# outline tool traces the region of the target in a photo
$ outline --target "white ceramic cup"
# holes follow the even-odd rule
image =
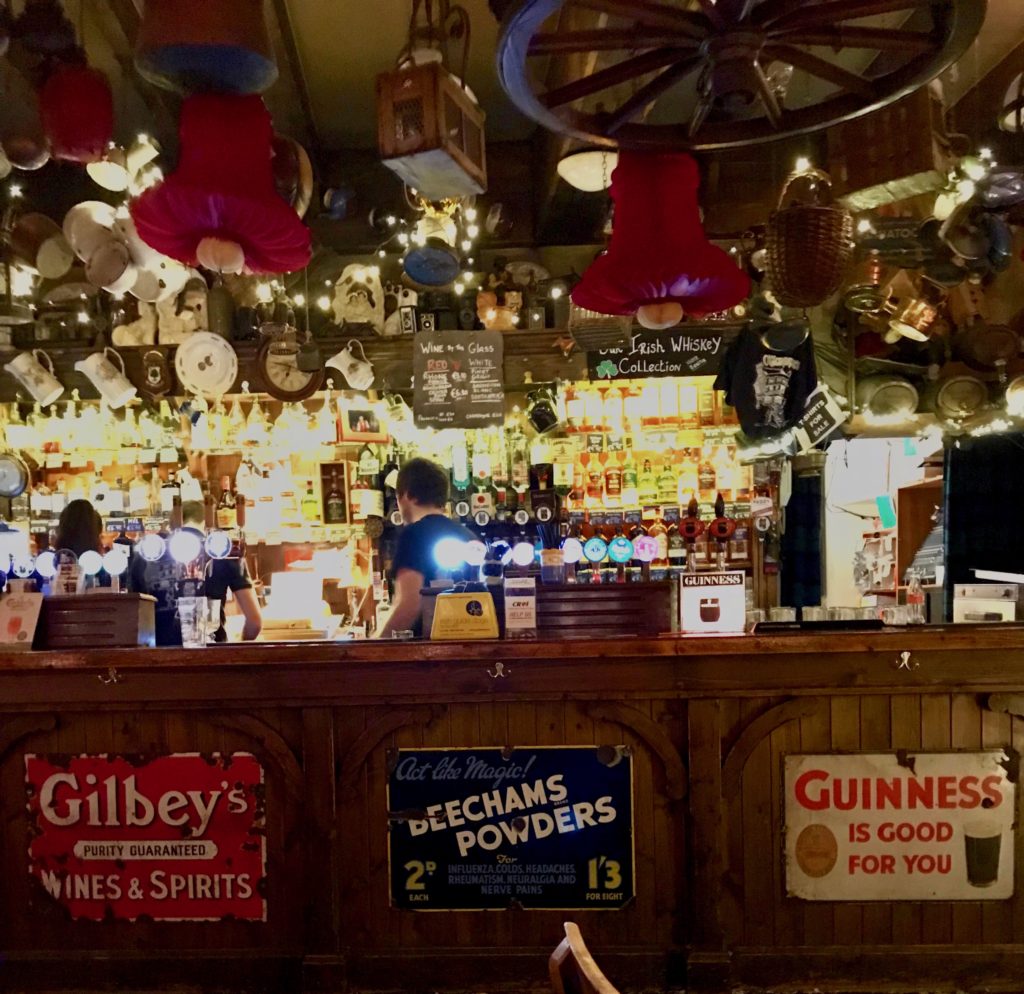
[[[15,358],[5,364],[4,369],[12,375],[29,393],[36,402],[45,407],[56,401],[63,394],[64,386],[55,378],[53,363],[47,353],[40,349],[19,353]]]
[[[345,348],[326,361],[326,365],[338,370],[343,376],[350,387],[355,390],[364,391],[372,387],[375,376],[372,364],[367,360],[361,343],[356,340],[350,340]],[[362,357],[358,358],[353,351],[353,346],[357,346]]]
[[[122,407],[137,395],[137,390],[126,377],[123,360],[115,350],[108,347],[101,352],[94,352],[86,358],[75,363],[75,369],[86,376],[111,408],[116,409]]]

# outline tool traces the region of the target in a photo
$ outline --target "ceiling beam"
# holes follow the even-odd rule
[[[101,24],[121,68],[124,80],[129,81],[152,117],[155,125],[154,130],[165,142],[173,143],[177,134],[177,101],[165,91],[159,89],[142,78],[135,66],[134,53],[140,23],[143,0],[108,0],[108,2],[90,5],[90,12]]]
[[[535,185],[537,191],[535,215],[535,236],[540,237],[549,218],[560,180],[557,170],[558,163],[572,147],[573,139],[565,135],[555,133],[542,128],[538,129],[541,146]],[[591,77],[597,68],[599,52],[591,51],[586,53],[574,52],[552,57],[545,82],[547,92],[557,91],[572,82]],[[566,5],[561,10],[557,30],[571,31],[604,29],[608,23],[608,14]]]
[[[290,72],[297,94],[309,138],[310,152],[316,160],[323,153],[323,145],[316,121],[309,89],[304,70],[288,5],[288,0],[271,0]]]

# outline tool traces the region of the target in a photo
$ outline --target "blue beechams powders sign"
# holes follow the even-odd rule
[[[634,895],[632,759],[626,746],[544,747],[398,750],[392,765],[388,785],[390,878],[393,907],[421,910],[500,909],[516,906],[535,909],[610,909],[623,907]]]

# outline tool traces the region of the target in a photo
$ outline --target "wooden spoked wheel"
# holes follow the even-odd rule
[[[547,128],[594,144],[639,147],[718,149],[767,142],[828,127],[886,105],[930,81],[961,56],[978,33],[985,16],[986,0],[515,0],[504,16],[498,51],[498,71],[504,89],[523,112]]]

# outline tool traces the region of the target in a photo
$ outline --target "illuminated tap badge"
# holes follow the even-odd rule
[[[215,921],[229,917],[237,920],[266,921],[265,818],[263,770],[256,758],[248,753],[229,754],[176,754],[147,760],[108,755],[25,756],[26,786],[30,823],[29,868],[39,899],[61,905],[74,920]]]
[[[708,573],[683,573],[681,579],[681,631],[688,633],[700,634],[721,633],[742,633],[745,627],[746,611],[745,575],[742,571]]]

